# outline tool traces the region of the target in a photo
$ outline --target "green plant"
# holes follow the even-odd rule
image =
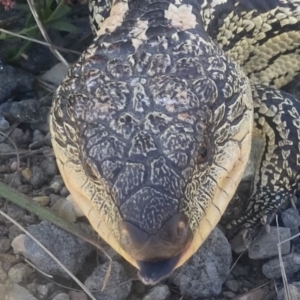
[[[76,32],[76,28],[68,17],[71,8],[65,4],[65,0],[34,0],[34,8],[38,14],[39,18],[45,29],[51,28],[55,30],[68,32],[72,33]],[[36,23],[28,5],[26,4],[18,4],[17,7],[18,9],[26,12],[27,14],[26,20],[24,28],[16,33],[22,35],[35,39],[41,39],[42,37],[39,27]],[[22,53],[30,46],[32,42],[28,41],[24,41],[21,47],[12,52],[8,60],[15,60],[19,58]],[[15,37],[1,31],[0,36],[0,41],[5,40],[14,39]]]

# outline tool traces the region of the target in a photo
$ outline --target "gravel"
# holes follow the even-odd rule
[[[228,276],[232,260],[231,248],[226,238],[220,229],[215,228],[203,245],[194,255],[190,260],[181,267],[171,279],[174,284],[179,287],[181,294],[195,298],[216,296],[220,294],[222,290],[222,285]]]
[[[92,274],[87,278],[84,284],[90,291],[95,290],[100,290],[100,291],[93,293],[97,300],[125,300],[128,296],[130,292],[132,283],[129,281],[126,280],[130,279],[127,277],[121,264],[117,262],[112,262],[110,274],[107,285],[107,291],[101,291],[104,281],[106,275],[109,267],[110,262],[107,262],[102,265],[96,267]],[[127,282],[121,285],[118,285],[126,281]]]
[[[289,276],[293,275],[295,273],[300,270],[300,254],[295,253],[291,253],[282,257],[283,262],[286,275]],[[271,260],[270,260],[263,265],[262,270],[263,273],[267,278],[272,279],[278,279],[282,276],[281,271],[279,258],[275,258]]]
[[[33,86],[35,81],[34,76],[27,72],[4,63],[4,62],[0,61],[0,83],[1,81],[0,90],[0,103],[3,103],[9,99],[20,96],[25,93],[33,90]]]
[[[168,286],[164,285],[157,285],[148,292],[147,295],[143,297],[143,300],[154,300],[152,299],[159,300],[166,300],[170,295],[170,291]]]
[[[39,300],[33,296],[28,290],[21,286],[17,284],[14,284],[8,293],[8,298],[5,300]]]
[[[277,248],[278,240],[278,233],[279,235],[279,241],[283,241],[290,238],[291,236],[290,228],[286,228],[273,226],[270,228],[270,232],[264,232],[258,235],[256,239],[252,242],[248,250],[249,258],[254,259],[264,259],[271,258],[278,255],[278,246]],[[287,241],[281,245],[281,254],[284,255],[289,253],[291,248],[291,242]]]

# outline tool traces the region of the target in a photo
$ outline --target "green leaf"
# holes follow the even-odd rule
[[[50,21],[60,19],[66,16],[69,12],[71,10],[70,7],[69,7],[65,5],[60,5],[60,3],[52,14],[48,19],[47,22]]]
[[[49,24],[51,28],[61,31],[65,31],[71,33],[76,33],[77,31],[77,27],[72,24],[71,24],[70,20],[66,19],[64,20],[57,20]]]

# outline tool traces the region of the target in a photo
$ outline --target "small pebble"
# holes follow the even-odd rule
[[[53,157],[46,157],[48,158],[44,159],[41,165],[41,167],[46,175],[53,176],[57,176],[58,172],[59,173],[55,158]],[[65,184],[62,181],[61,185]],[[59,189],[61,189],[61,186],[59,186]],[[51,183],[51,186],[53,189],[52,185]]]
[[[292,284],[288,284],[287,287],[289,291],[290,297],[291,300],[296,300],[300,299],[300,282],[293,282]],[[283,288],[278,292],[277,296],[277,300],[285,300],[288,298],[285,298],[285,288]]]
[[[76,292],[78,291],[70,291],[69,294],[70,300],[88,300],[88,297],[87,296],[84,292],[80,291]]]
[[[289,276],[293,275],[295,273],[300,270],[300,254],[295,253],[291,253],[282,257],[286,275]],[[262,271],[265,276],[270,279],[278,279],[282,276],[279,258],[274,258],[265,263],[262,268]]]
[[[13,285],[9,292],[8,293],[8,298],[5,299],[7,300],[37,300],[28,290],[21,286],[17,284],[13,284]]]
[[[8,252],[11,246],[11,240],[8,238],[4,237],[0,237],[0,253],[4,253]]]
[[[57,295],[51,300],[70,300],[70,299],[69,295],[64,293],[61,293]]]
[[[298,228],[300,225],[300,219],[298,210],[292,207],[287,209],[281,213],[281,216],[284,226],[289,228],[292,229],[298,229]]]
[[[154,300],[152,299],[159,300],[166,300],[170,295],[170,291],[168,286],[164,285],[158,285],[154,287],[147,293],[147,295],[143,297],[143,300]]]
[[[33,166],[32,169],[33,177],[32,175],[31,182],[32,186],[36,189],[38,189],[42,187],[42,186],[45,182],[46,178],[43,171],[40,167],[36,166]]]
[[[112,261],[111,265],[111,269],[110,274],[107,285],[107,290],[101,291],[101,287],[103,286],[104,279],[110,264],[110,262],[106,262],[106,263],[100,266],[96,267],[92,274],[86,280],[84,284],[90,290],[98,290],[100,291],[93,293],[97,300],[125,300],[128,296],[130,292],[132,283],[127,279],[129,279],[125,273],[122,265],[117,262]],[[125,284],[119,285],[120,283],[123,283]]]
[[[18,227],[14,224],[10,226],[9,229],[9,238],[12,240],[24,232]]]
[[[249,266],[245,266],[239,263],[237,263],[234,267],[232,271],[231,270],[231,274],[237,277],[241,276],[245,276],[245,277],[249,275],[250,269],[249,271]]]
[[[290,238],[291,236],[290,228],[271,226],[270,228],[270,232],[263,232],[257,236],[257,237],[251,244],[248,250],[248,255],[250,259],[264,259],[273,257],[278,255],[278,250],[277,246],[278,242],[278,232],[280,241],[283,241]],[[281,245],[281,251],[282,255],[288,254],[290,251],[290,240]]]
[[[180,288],[180,291],[183,296],[187,296],[195,298],[218,296],[222,291],[222,286],[230,272],[230,268],[232,260],[232,254],[230,246],[227,239],[219,228],[217,226],[212,232],[205,242],[191,258],[191,259],[175,272],[173,276],[170,278],[174,284]]]
[[[46,300],[49,292],[49,287],[46,285],[38,284],[37,286],[36,284],[37,296],[40,300]]]
[[[19,192],[25,194],[29,194],[32,190],[32,186],[27,184],[23,185],[20,185],[17,189]]]
[[[8,121],[2,116],[0,114],[0,131],[4,132],[5,131],[10,127],[10,125]]]
[[[19,172],[15,172],[11,174],[5,174],[4,177],[3,182],[7,184],[12,187],[17,189],[18,187],[22,185],[21,174]]]
[[[44,141],[44,135],[41,131],[37,130],[34,130],[33,135],[33,142],[39,142]]]
[[[62,188],[64,185],[64,183],[62,178],[59,174],[59,176],[55,176],[51,184],[50,183],[50,187],[56,192],[54,193],[59,193]]]
[[[47,206],[50,202],[50,197],[48,196],[40,196],[36,197],[33,197],[32,200],[42,206]]]
[[[0,224],[0,237],[7,235],[9,231],[8,230],[7,226],[3,225]]]
[[[13,147],[11,145],[4,143],[0,143],[0,153],[5,153],[13,151]]]
[[[233,292],[237,292],[239,288],[239,284],[237,280],[231,279],[233,280],[227,280],[225,283],[226,287],[231,291]]]
[[[60,194],[62,197],[66,197],[70,195],[70,193],[66,187],[65,186],[60,190]]]
[[[52,146],[51,135],[51,134],[49,131],[44,138],[44,141],[45,145],[50,146]]]
[[[55,203],[51,208],[52,211],[56,212],[59,216],[65,220],[70,223],[72,223],[76,222],[76,218],[77,219],[71,203],[64,198],[58,199]]]
[[[30,168],[26,168],[22,170],[21,173],[24,179],[28,181],[29,183],[32,178],[33,176],[32,170]]]
[[[230,291],[225,291],[221,293],[226,297],[230,298],[234,298],[236,295],[236,294]]]
[[[25,215],[26,215],[26,211],[22,208],[14,204],[9,204],[8,207],[8,215],[12,218],[16,220],[22,220]]]
[[[0,282],[5,283],[7,278],[7,273],[5,269],[3,268],[3,264],[0,260]]]
[[[9,270],[8,275],[11,281],[15,283],[19,283],[23,281],[23,280],[27,281],[31,279],[29,278],[34,274],[34,270],[28,265],[24,263],[19,263],[15,265]]]

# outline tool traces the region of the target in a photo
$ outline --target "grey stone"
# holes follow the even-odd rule
[[[51,133],[49,132],[45,135],[44,140],[45,145],[50,146],[52,146],[51,135]]]
[[[228,279],[225,283],[226,287],[231,291],[233,292],[237,292],[239,288],[239,284],[237,280],[233,279],[229,280]]]
[[[233,298],[237,295],[231,291],[225,291],[222,293],[225,297],[229,298]]]
[[[10,126],[9,122],[2,116],[0,114],[0,131],[2,131],[2,132],[8,129]]]
[[[10,226],[9,229],[9,238],[12,240],[16,238],[18,236],[24,232],[19,228],[19,227],[14,224]]]
[[[41,188],[44,183],[46,179],[44,172],[41,168],[37,166],[33,166],[32,168],[32,172],[31,185],[36,189],[37,189]]]
[[[14,204],[9,204],[8,209],[8,215],[12,218],[16,220],[22,220],[26,214],[26,211],[22,208]]]
[[[300,225],[300,219],[298,210],[292,207],[287,209],[281,213],[281,216],[284,226],[289,228],[292,229],[298,229],[298,228]]]
[[[44,159],[41,165],[41,167],[46,175],[53,176],[57,175],[59,173],[55,158],[53,157],[46,157],[48,158]]]
[[[44,135],[41,131],[37,130],[34,130],[33,135],[33,142],[42,142],[40,141],[44,142]]]
[[[4,236],[8,234],[8,230],[7,226],[3,225],[0,224],[0,236]]]
[[[291,253],[282,257],[283,262],[286,275],[289,276],[293,275],[295,273],[300,270],[300,254],[295,253]],[[262,271],[265,276],[270,279],[277,279],[281,277],[282,276],[279,258],[274,258],[264,264],[262,268]]]
[[[186,296],[190,296],[194,298],[216,296],[220,294],[222,290],[222,285],[229,274],[231,262],[232,262],[232,255],[230,246],[226,238],[219,228],[215,228],[205,242],[189,261],[182,266],[174,275],[171,279],[175,285],[179,287],[182,295]]]
[[[8,238],[4,237],[0,237],[0,253],[4,253],[6,252],[10,249],[11,245],[11,240]]]
[[[294,282],[292,283],[287,285],[287,289],[289,290],[290,299],[294,300],[299,299],[300,299],[300,282]],[[285,289],[283,288],[278,292],[277,296],[277,300],[287,300],[287,298],[285,296]]]
[[[249,266],[246,266],[239,263],[236,263],[234,267],[231,272],[231,274],[237,277],[244,276],[246,277],[249,276]]]
[[[53,67],[42,75],[43,80],[44,80],[53,84],[56,86],[58,86],[61,82],[64,77],[67,73],[68,69],[65,64],[62,63],[58,63]]]
[[[84,292],[80,291],[70,291],[69,294],[70,300],[88,300],[88,298],[86,294]]]
[[[143,300],[154,300],[152,299],[159,300],[163,300],[167,299],[170,295],[170,291],[168,287],[169,286],[163,285],[158,285],[154,287],[147,293],[147,295],[143,297]]]
[[[27,129],[21,130],[23,129],[16,127],[18,128],[13,129],[13,130],[10,135],[10,137],[16,144],[17,145],[28,145],[31,141],[31,133],[29,129]]]
[[[254,259],[264,259],[273,257],[278,255],[278,249],[277,245],[279,241],[283,241],[291,237],[290,228],[271,226],[270,228],[270,232],[265,232],[260,233],[257,237],[251,244],[248,250],[248,254],[249,258]],[[291,245],[289,240],[281,245],[281,255],[289,254]],[[279,234],[279,240],[278,237],[278,232]]]
[[[0,103],[2,103],[13,97],[18,93],[22,93],[27,92],[33,89],[34,82],[35,80],[33,75],[20,69],[15,68],[0,61],[0,83],[1,81],[0,90]]]
[[[41,300],[46,300],[49,292],[49,286],[47,285],[42,284],[38,284],[37,286],[36,284],[36,291],[37,289],[36,296]]]
[[[80,270],[85,261],[85,258],[90,254],[93,249],[93,246],[70,233],[65,231],[54,225],[47,222],[43,222],[37,225],[33,225],[29,226],[28,231],[36,238],[55,256],[63,263],[65,267],[75,274]],[[63,271],[59,265],[39,246],[33,241],[30,237],[26,236],[24,245],[26,250],[26,255],[37,268],[51,275],[60,275],[69,278],[69,275]]]
[[[125,282],[128,279],[121,264],[117,262],[112,262],[110,274],[106,288],[108,290],[101,291],[107,271],[109,267],[110,262],[107,262],[102,265],[96,267],[92,274],[86,279],[85,284],[90,291],[97,290],[97,292],[93,293],[97,300],[125,300],[128,296],[130,292],[132,283],[129,281],[121,285],[118,284]]]
[[[70,297],[67,295],[69,294],[61,293],[57,295],[51,300],[70,300]]]
[[[9,270],[8,275],[8,276],[12,282],[17,283],[19,283],[23,281],[27,281],[34,273],[34,270],[28,265],[24,263],[18,263]]]
[[[8,297],[5,299],[10,300],[37,300],[37,298],[36,298],[26,289],[17,284],[14,284],[8,293]]]
[[[7,278],[7,273],[5,269],[3,268],[3,264],[0,260],[0,282],[5,283]]]
[[[0,114],[2,114],[6,117],[15,121],[17,121],[23,123],[36,123],[41,121],[46,116],[43,116],[41,106],[38,100],[34,99],[28,99],[24,100],[15,102],[7,102],[0,105]]]
[[[0,153],[5,153],[13,151],[13,147],[10,145],[6,143],[0,143]]]
[[[0,283],[0,296],[5,296],[10,287],[10,282],[7,282],[3,284]],[[2,300],[1,297],[0,299]]]
[[[8,174],[6,174],[5,173],[3,182],[7,184],[12,187],[17,189],[18,187],[22,185],[21,176],[22,175],[18,172],[14,172],[16,173]]]

